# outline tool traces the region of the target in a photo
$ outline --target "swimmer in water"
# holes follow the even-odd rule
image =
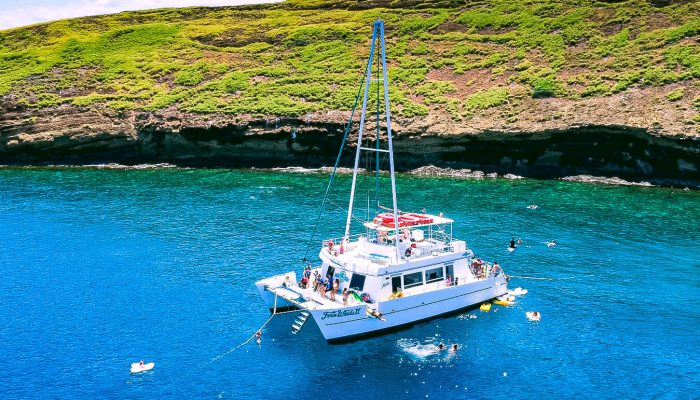
[[[551,247],[556,246],[557,242],[556,244],[556,240],[553,240],[547,243],[548,248],[549,247]]]
[[[457,344],[453,344],[450,349],[451,354],[452,353],[456,353],[457,352],[458,346]]]
[[[256,337],[256,342],[259,346],[260,345],[262,340],[261,338],[262,334],[261,331],[257,331],[255,335]]]
[[[534,322],[540,321],[541,317],[541,315],[539,312],[535,311],[534,312],[526,313],[527,318],[531,321],[536,321]]]
[[[513,237],[510,242],[510,248],[514,248],[512,249],[516,248],[516,243]]]

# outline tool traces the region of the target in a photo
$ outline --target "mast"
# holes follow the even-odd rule
[[[344,238],[349,240],[349,234],[352,217],[352,213],[355,194],[360,154],[362,150],[372,151],[376,151],[377,175],[377,183],[379,178],[378,171],[378,152],[389,152],[389,157],[392,199],[395,232],[395,239],[394,241],[397,261],[401,259],[398,244],[399,232],[398,211],[396,191],[391,124],[390,111],[390,104],[388,90],[388,77],[386,65],[386,59],[384,31],[384,22],[378,19],[374,24],[370,51],[364,85],[365,83],[362,111],[361,115],[352,181],[349,205]],[[377,101],[377,132],[376,145],[374,149],[362,147],[362,141],[364,130],[369,89],[372,73],[372,65],[376,42],[379,38],[381,53],[381,66],[383,82],[385,110],[388,141],[388,151],[379,149],[379,95]]]
[[[392,136],[388,87],[388,80],[386,64],[384,28],[383,21],[380,20],[374,23],[379,25],[380,32],[381,50],[383,77],[385,104],[388,143],[392,196],[395,230],[395,242],[397,261],[401,259],[400,258],[398,243],[399,234],[398,211],[395,181]]]

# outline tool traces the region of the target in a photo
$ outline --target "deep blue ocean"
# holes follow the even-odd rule
[[[424,323],[403,331],[343,345],[327,345],[314,325],[309,323],[298,336],[289,332],[294,314],[276,316],[265,328],[261,345],[244,342],[270,317],[253,284],[259,278],[300,268],[328,174],[186,169],[125,170],[51,168],[0,170],[0,399],[65,398],[122,399],[126,398],[393,399],[441,398],[528,399],[557,398],[700,398],[700,342],[700,192],[666,188],[612,186],[556,181],[518,180],[469,180],[399,177],[399,208],[443,213],[456,220],[454,233],[482,258],[499,262],[512,277],[510,285],[530,290],[510,308],[496,306],[487,314],[477,309]],[[343,211],[348,196],[333,192],[331,210],[324,213],[310,254],[314,259],[322,237],[342,235]],[[456,355],[419,356],[416,349],[441,342],[461,346]],[[130,362],[155,361],[154,371],[130,376]],[[512,254],[505,251],[512,236],[525,242]],[[528,322],[524,312],[534,310],[542,312],[540,323]],[[545,243],[554,238],[559,245],[549,248]],[[350,178],[339,176],[339,187]]]

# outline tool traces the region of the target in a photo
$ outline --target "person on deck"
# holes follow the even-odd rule
[[[349,293],[347,288],[344,288],[342,293],[343,303],[344,306],[347,306],[348,302],[348,299]]]
[[[329,274],[324,282],[326,283],[325,290],[325,291],[330,292],[330,295],[332,300],[334,299],[334,295],[332,291],[333,287],[333,277]]]
[[[326,287],[326,281],[324,278],[320,278],[318,285],[318,290],[321,297],[325,297]]]
[[[492,271],[493,276],[499,276],[502,272],[502,270],[500,266],[497,261],[494,261]]]
[[[335,296],[338,292],[340,283],[339,279],[336,278],[333,282],[330,297],[331,301],[335,301]]]
[[[313,278],[312,287],[314,291],[318,291],[318,287],[320,278],[320,275],[318,271],[314,271]]]

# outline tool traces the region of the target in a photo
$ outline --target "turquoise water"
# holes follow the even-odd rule
[[[512,277],[511,287],[522,286],[530,291],[511,308],[495,307],[489,314],[475,310],[417,325],[407,330],[345,345],[328,346],[314,327],[306,326],[299,336],[289,333],[294,314],[275,317],[265,328],[262,346],[250,343],[237,349],[269,316],[252,283],[259,278],[297,268],[316,215],[327,175],[217,170],[2,169],[0,181],[0,397],[5,398],[369,398],[698,398],[700,354],[698,296],[700,292],[700,192],[658,188],[604,186],[555,181],[505,180],[469,181],[399,177],[400,208],[442,213],[459,221],[454,230],[481,258],[498,261]],[[323,214],[320,234],[338,236],[343,222],[342,211],[333,208]],[[423,356],[415,349],[442,341],[461,345],[456,356]],[[142,359],[157,363],[153,372],[130,376],[128,364]],[[541,323],[527,322],[524,312],[538,309],[543,315]],[[512,255],[505,250],[512,236],[525,241]],[[348,200],[337,192],[330,197],[339,207]],[[544,244],[553,238],[560,243],[551,249]]]

